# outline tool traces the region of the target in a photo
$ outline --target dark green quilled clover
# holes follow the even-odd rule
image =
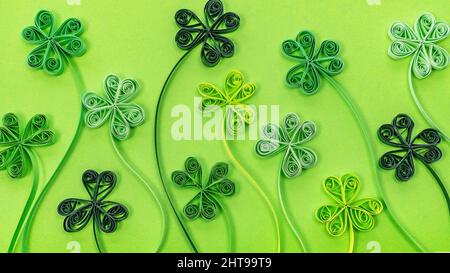
[[[224,163],[217,163],[212,169],[209,178],[204,183],[202,177],[202,168],[199,162],[194,157],[189,157],[185,163],[185,171],[176,171],[172,173],[172,181],[178,186],[184,188],[190,188],[195,190],[198,192],[187,204],[184,208],[183,211],[186,217],[192,220],[202,217],[207,220],[210,220],[215,218],[219,209],[223,209],[218,197],[225,196],[232,196],[235,192],[235,183],[226,178],[228,174],[228,164]]]
[[[27,27],[22,31],[22,37],[29,43],[38,46],[28,55],[27,62],[30,67],[36,69],[42,69],[47,73],[51,75],[58,75],[64,72],[64,64],[71,57],[81,57],[86,51],[85,42],[79,37],[83,31],[83,26],[79,19],[73,18],[68,19],[57,29],[54,16],[50,11],[42,10],[37,13],[35,20],[35,25]]]

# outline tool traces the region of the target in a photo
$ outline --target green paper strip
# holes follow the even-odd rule
[[[45,197],[56,181],[59,174],[67,162],[73,152],[76,145],[81,134],[83,122],[83,107],[84,106],[80,105],[80,111],[79,115],[78,122],[75,133],[68,148],[65,153],[62,159],[58,165],[50,178],[37,198],[35,203],[31,209],[28,219],[25,225],[23,236],[22,245],[22,252],[27,253],[29,252],[29,248],[30,234],[34,219],[42,203],[45,199]],[[81,101],[81,97],[85,89],[85,85],[80,70],[74,61],[69,62],[71,67],[72,75],[76,87],[79,94],[79,98],[78,101]]]
[[[450,141],[449,135],[442,130],[433,120],[422,105],[416,94],[413,84],[412,77],[413,75],[420,80],[428,77],[432,74],[433,70],[443,70],[448,67],[450,56],[447,50],[436,43],[446,39],[450,34],[450,25],[444,22],[437,21],[432,13],[423,13],[416,21],[414,29],[410,28],[407,24],[399,22],[393,24],[389,31],[389,35],[393,42],[389,48],[388,55],[395,60],[412,56],[408,72],[408,82],[412,98],[422,115],[431,126],[439,131],[447,141]]]
[[[383,206],[380,200],[369,198],[355,200],[360,188],[360,181],[355,175],[349,174],[340,177],[329,177],[324,180],[323,185],[324,191],[337,203],[332,205],[326,205],[319,208],[316,212],[316,219],[326,225],[326,231],[332,236],[338,237],[344,234],[348,226],[349,232],[349,253],[353,253],[354,243],[354,229],[361,231],[371,231],[375,225],[374,217],[383,211]]]

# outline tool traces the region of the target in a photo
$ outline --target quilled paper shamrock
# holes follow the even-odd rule
[[[303,169],[307,169],[313,167],[317,160],[316,154],[310,149],[303,146],[303,145],[311,140],[316,134],[317,129],[315,123],[311,121],[306,121],[302,123],[298,115],[294,113],[290,113],[283,117],[283,121],[280,127],[274,124],[268,124],[264,127],[262,140],[259,141],[256,146],[256,151],[258,155],[264,157],[271,156],[284,151],[285,152],[281,168],[284,174],[288,178],[293,178],[299,176],[302,172]]]
[[[38,69],[42,69],[47,73],[51,75],[60,75],[64,70],[64,63],[71,57],[80,57],[86,52],[85,42],[79,37],[83,31],[83,25],[78,19],[74,18],[67,19],[58,29],[55,25],[55,19],[52,13],[46,10],[42,10],[37,13],[35,20],[35,26],[30,26],[24,29],[21,36],[29,43],[38,46],[28,55],[28,64],[31,68]]]
[[[130,134],[130,128],[139,126],[144,122],[145,114],[143,108],[136,104],[129,102],[137,95],[139,88],[137,81],[130,79],[120,80],[118,76],[112,74],[107,76],[104,82],[104,89],[106,94],[105,98],[90,92],[83,95],[82,100],[84,107],[88,110],[85,116],[85,123],[90,128],[99,128],[105,123],[107,119],[111,118],[111,133],[117,140],[124,140],[128,138]]]
[[[28,123],[22,133],[19,127],[19,121],[16,115],[11,113],[9,113],[3,116],[3,127],[0,127],[0,146],[6,146],[7,148],[0,152],[0,170],[7,170],[8,174],[13,178],[19,178],[24,176],[29,168],[30,163],[31,149],[51,145],[54,141],[54,133],[48,129],[46,116],[42,115],[35,115]]]
[[[425,164],[431,164],[442,158],[442,152],[437,146],[441,141],[439,133],[433,129],[425,129],[413,138],[413,134],[414,122],[407,114],[399,114],[394,119],[392,124],[385,124],[380,127],[378,131],[378,138],[384,143],[395,148],[395,150],[385,153],[380,159],[379,163],[382,168],[388,170],[396,169],[396,178],[401,181],[407,181],[415,174],[414,159],[415,158]]]
[[[200,44],[203,44],[201,51],[201,59],[204,64],[209,67],[217,66],[221,58],[228,58],[233,56],[234,52],[234,45],[232,41],[222,35],[235,31],[239,27],[240,19],[237,14],[230,12],[224,13],[223,3],[219,0],[209,0],[206,4],[204,9],[205,23],[192,11],[187,9],[181,9],[176,13],[175,18],[177,25],[181,28],[176,35],[175,40],[179,48],[190,51]]]
[[[117,180],[116,174],[108,170],[99,174],[93,170],[87,170],[82,177],[82,181],[89,195],[89,200],[74,198],[70,198],[63,201],[58,206],[57,211],[60,215],[65,217],[63,225],[66,232],[77,232],[83,229],[89,222],[92,218],[95,240],[100,251],[96,233],[98,227],[102,232],[109,233],[116,231],[119,222],[125,220],[128,216],[128,211],[125,206],[116,202],[108,201],[106,199],[116,186]]]
[[[254,121],[255,113],[253,108],[243,102],[247,101],[252,96],[253,96],[256,90],[256,85],[252,83],[244,83],[244,78],[241,72],[237,71],[231,71],[226,77],[224,89],[219,88],[213,84],[207,83],[199,84],[198,91],[202,98],[202,111],[213,111],[217,109],[217,107],[226,107],[226,119],[228,131],[233,134],[237,134],[242,127],[246,124],[250,124]]]
[[[431,75],[433,69],[438,70],[444,69],[448,66],[449,60],[449,53],[443,48],[437,45],[438,42],[442,41],[449,36],[450,30],[449,24],[442,22],[437,22],[434,16],[430,13],[423,13],[417,20],[413,29],[406,24],[400,22],[394,23],[390,29],[389,34],[393,42],[389,48],[389,56],[395,59],[401,59],[413,55],[412,60],[411,67],[414,74],[418,79],[422,79]]]
[[[349,228],[350,238],[350,243],[349,252],[353,252],[354,238],[354,229],[361,231],[371,231],[375,225],[374,217],[382,212],[383,208],[383,204],[379,200],[372,198],[367,198],[355,200],[360,188],[360,181],[355,175],[349,174],[340,177],[327,177],[323,183],[323,189],[337,204],[321,206],[316,212],[316,219],[325,224],[326,230],[331,236],[341,236]]]
[[[392,124],[385,124],[380,127],[378,131],[378,138],[384,143],[395,148],[395,150],[386,153],[380,158],[379,163],[382,168],[388,170],[396,169],[396,178],[400,181],[407,181],[412,178],[415,172],[415,168],[414,159],[418,159],[428,170],[431,173],[438,184],[445,198],[450,213],[450,200],[449,195],[443,183],[436,172],[433,169],[430,164],[438,161],[442,156],[442,151],[436,146],[441,142],[441,138],[437,130],[433,129],[426,129],[422,131],[417,135],[413,137],[414,122],[407,114],[399,114],[394,119]]]
[[[301,31],[297,36],[295,41],[293,40],[288,40],[282,43],[282,48],[283,52],[287,57],[296,61],[299,63],[288,72],[286,79],[288,86],[292,88],[300,88],[305,94],[310,95],[315,94],[319,89],[321,81],[321,76],[325,75],[330,76],[334,76],[340,73],[344,67],[343,61],[338,56],[340,49],[339,44],[333,41],[327,40],[321,43],[320,47],[316,50],[315,43],[315,37],[310,31]]]
[[[218,209],[223,209],[218,198],[222,196],[232,196],[235,192],[235,183],[226,178],[228,173],[228,165],[225,163],[217,163],[212,169],[208,179],[205,184],[202,179],[202,169],[200,163],[194,157],[189,157],[185,163],[185,171],[176,171],[172,173],[172,180],[177,186],[185,188],[191,188],[197,190],[198,192],[187,204],[184,208],[183,212],[187,218],[193,220],[201,217],[207,220],[211,220],[216,217]]]

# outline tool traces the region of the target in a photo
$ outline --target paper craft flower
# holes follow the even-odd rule
[[[205,24],[193,11],[186,9],[181,9],[176,13],[175,18],[177,25],[181,28],[176,35],[175,41],[180,49],[187,50],[191,50],[203,42],[201,53],[201,59],[204,64],[209,67],[217,66],[221,58],[229,58],[233,56],[234,52],[234,45],[232,41],[222,35],[235,31],[239,27],[240,19],[237,14],[230,12],[224,13],[223,3],[219,0],[209,0],[206,4],[204,9],[205,19]]]
[[[3,123],[4,127],[0,127],[0,146],[6,146],[7,148],[0,152],[0,170],[4,170],[6,169],[11,178],[19,178],[24,176],[29,168],[30,163],[31,149],[51,145],[54,141],[54,133],[48,129],[46,116],[42,115],[36,115],[30,120],[22,133],[20,131],[18,118],[15,114],[9,113],[3,116]]]
[[[380,159],[379,163],[382,168],[388,170],[396,169],[396,178],[401,181],[407,181],[413,176],[415,171],[414,162],[414,157],[426,165],[438,161],[442,156],[442,151],[436,146],[440,143],[441,138],[437,130],[433,129],[425,129],[412,139],[414,124],[412,119],[407,114],[399,114],[394,119],[392,124],[385,124],[380,127],[378,131],[378,138],[384,143],[395,148],[395,150],[385,153]]]
[[[244,78],[241,72],[237,71],[231,71],[227,76],[224,89],[219,88],[212,84],[207,83],[199,84],[198,91],[202,98],[202,110],[206,112],[209,111],[215,111],[219,107],[225,107],[227,127],[230,133],[235,134],[246,124],[250,124],[254,121],[255,113],[254,109],[248,105],[244,103],[247,100],[256,92],[256,85],[252,83],[244,83]]]
[[[111,133],[117,140],[124,140],[128,138],[130,133],[130,128],[139,126],[144,122],[145,116],[143,108],[136,104],[129,102],[135,97],[138,92],[139,88],[137,81],[130,79],[120,80],[118,76],[112,74],[107,76],[104,82],[104,86],[106,97],[104,98],[95,94],[90,92],[83,95],[82,100],[84,107],[88,110],[85,116],[85,123],[90,128],[99,128],[105,123],[107,119],[111,117]]]
[[[51,75],[60,75],[64,70],[64,62],[71,57],[81,57],[86,51],[86,45],[80,37],[83,31],[83,25],[78,19],[74,18],[67,19],[59,28],[55,28],[55,20],[52,13],[45,10],[40,10],[36,16],[35,21],[35,26],[29,26],[22,31],[22,37],[28,42],[37,46],[28,56],[28,64],[31,68],[38,69],[44,69],[45,72]]]
[[[186,217],[192,220],[202,217],[207,220],[211,220],[216,217],[218,209],[222,208],[218,199],[221,196],[232,196],[235,192],[235,183],[225,177],[228,175],[228,165],[225,163],[217,163],[212,169],[208,180],[204,183],[202,180],[202,169],[200,163],[194,157],[188,157],[185,163],[185,171],[176,171],[172,173],[172,181],[179,187],[195,189],[199,191],[187,204],[183,210]]]
[[[128,210],[124,205],[114,202],[105,200],[115,187],[117,182],[117,177],[112,171],[106,171],[99,174],[95,171],[91,170],[87,170],[82,176],[82,180],[90,198],[89,200],[70,198],[63,201],[58,206],[57,210],[60,215],[65,217],[64,222],[64,230],[68,232],[76,232],[82,230],[92,218],[94,223],[94,233],[96,225],[102,231],[106,233],[113,233],[117,228],[118,222],[125,220],[128,216]]]
[[[418,79],[422,79],[431,75],[433,69],[438,70],[444,69],[448,66],[449,60],[449,53],[443,48],[436,44],[448,37],[450,32],[450,25],[444,22],[436,22],[435,17],[430,13],[424,13],[417,19],[413,31],[407,24],[399,22],[393,24],[388,33],[393,41],[388,51],[389,56],[395,59],[401,59],[413,55],[411,66],[413,73]]]
[[[303,169],[307,169],[313,167],[317,161],[317,157],[314,151],[303,146],[303,145],[311,140],[316,134],[317,129],[315,123],[311,121],[306,121],[302,124],[299,117],[296,113],[290,113],[283,117],[283,121],[281,127],[274,124],[267,124],[263,129],[263,136],[256,146],[256,151],[259,156],[265,157],[274,155],[283,151],[285,151],[285,153],[282,164],[282,170],[285,176],[289,178],[293,178],[299,176],[302,172]]]
[[[355,200],[360,188],[360,182],[358,178],[351,174],[346,174],[340,178],[331,176],[325,179],[323,186],[325,192],[337,203],[332,205],[326,205],[319,208],[316,212],[316,219],[322,223],[325,223],[326,231],[333,236],[341,236],[348,228],[350,231],[350,253],[353,249],[353,228],[362,231],[367,231],[372,230],[375,224],[374,217],[382,212],[383,206],[379,200],[371,198],[367,198]]]
[[[310,31],[302,31],[297,35],[296,40],[288,40],[282,43],[282,47],[283,53],[288,57],[300,63],[288,71],[286,79],[287,85],[292,88],[299,88],[307,95],[315,94],[319,89],[321,81],[321,76],[325,75],[330,76],[334,76],[340,73],[344,67],[344,62],[339,58],[337,56],[340,50],[339,44],[333,41],[327,40],[321,43],[319,50],[315,48],[315,37]]]

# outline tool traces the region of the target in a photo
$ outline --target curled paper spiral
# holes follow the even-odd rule
[[[401,59],[412,56],[412,72],[416,78],[421,79],[429,77],[433,70],[441,70],[446,68],[449,63],[449,54],[447,50],[436,44],[448,37],[450,32],[450,27],[449,23],[436,21],[435,17],[430,13],[423,13],[417,20],[413,29],[404,23],[397,22],[392,25],[389,31],[389,35],[393,42],[389,48],[388,53],[391,58],[396,59]]]
[[[142,107],[130,101],[137,95],[139,88],[137,81],[130,79],[120,80],[118,76],[111,74],[106,77],[104,84],[104,89],[107,97],[102,97],[94,93],[89,92],[83,95],[82,100],[83,105],[88,110],[85,116],[85,123],[90,128],[99,128],[105,123],[107,119],[111,119],[110,123],[111,133],[117,140],[126,140],[130,135],[130,129],[141,125],[145,119],[145,113]]]
[[[108,171],[100,173],[100,174],[93,170],[87,170],[82,177],[83,184],[89,195],[90,199],[86,200],[84,199],[70,198],[65,200],[60,203],[57,209],[58,214],[65,217],[63,226],[65,231],[70,232],[76,232],[82,230],[92,218],[94,223],[102,232],[109,233],[116,231],[119,222],[125,220],[128,216],[128,210],[124,205],[114,202],[105,200],[115,187],[117,182],[117,178],[114,172]]]
[[[53,144],[54,140],[54,133],[48,129],[46,116],[39,114],[34,116],[28,123],[22,133],[19,127],[19,121],[16,115],[11,113],[9,113],[3,116],[3,127],[0,127],[0,146],[8,147],[0,152],[0,170],[7,170],[8,174],[13,178],[19,178],[24,176],[29,169],[30,161],[30,152],[32,148],[47,146]]]
[[[235,183],[226,178],[228,174],[228,164],[224,163],[217,163],[212,169],[208,180],[204,183],[202,179],[202,169],[200,164],[197,159],[193,157],[188,157],[185,162],[185,171],[174,171],[172,174],[172,181],[179,187],[196,189],[198,192],[187,204],[183,210],[184,215],[189,219],[193,220],[200,217],[206,220],[211,220],[215,218],[221,205],[218,198],[221,196],[232,196],[235,192]]]
[[[27,27],[22,31],[22,38],[29,43],[38,46],[28,55],[27,62],[30,67],[36,69],[42,69],[47,73],[51,75],[60,75],[64,70],[64,62],[71,57],[81,57],[86,51],[86,45],[80,37],[83,31],[83,25],[78,19],[74,18],[67,19],[59,28],[55,28],[55,20],[52,13],[45,10],[40,10],[36,16],[35,21],[35,25]]]
[[[256,90],[256,85],[252,83],[245,83],[242,73],[238,71],[231,71],[226,77],[224,90],[212,84],[208,83],[199,84],[198,91],[202,98],[202,110],[206,112],[217,110],[217,107],[224,107],[226,112],[225,118],[226,126],[228,133],[235,135],[243,131],[244,125],[254,123],[255,114],[255,110],[250,106],[244,103],[246,101],[253,96]]]
[[[205,23],[192,11],[185,9],[179,10],[175,15],[175,20],[180,29],[176,35],[175,40],[179,48],[190,51],[200,44],[203,44],[201,51],[201,59],[204,64],[209,67],[217,66],[221,58],[229,58],[233,56],[235,48],[233,42],[229,39],[223,36],[223,34],[231,33],[239,27],[240,19],[237,14],[230,12],[225,13],[221,0],[209,0],[206,4],[204,9]]]
[[[396,116],[391,124],[385,124],[380,127],[378,131],[378,138],[384,143],[395,148],[395,150],[388,152],[381,156],[379,163],[382,168],[388,170],[396,169],[396,178],[400,181],[407,181],[415,174],[414,159],[415,158],[425,164],[430,164],[439,160],[442,156],[442,152],[437,146],[441,141],[438,131],[433,129],[426,129],[419,133],[417,136],[413,137],[414,122],[407,114],[400,114]]]
[[[360,187],[360,181],[355,175],[347,174],[341,177],[329,177],[324,180],[323,187],[325,191],[336,203],[332,205],[326,205],[321,207],[317,210],[315,215],[317,220],[325,224],[326,232],[332,236],[341,236],[348,228],[350,231],[351,242],[350,253],[353,249],[353,228],[360,231],[367,231],[372,230],[375,224],[374,217],[382,212],[383,208],[383,204],[379,200],[371,198],[367,198],[356,200]]]
[[[316,49],[316,43],[314,35],[309,31],[301,31],[297,36],[295,40],[288,40],[282,43],[282,51],[287,57],[300,63],[287,72],[286,82],[289,87],[294,88],[298,88],[308,95],[315,94],[319,89],[322,75],[334,76],[342,72],[344,67],[344,63],[338,56],[340,49],[339,44],[333,41],[327,40],[322,43],[319,48]]]
[[[281,126],[273,124],[269,124],[264,127],[262,139],[256,144],[256,152],[259,156],[264,157],[271,156],[284,151],[284,157],[282,163],[282,170],[284,175],[288,178],[293,178],[299,176],[302,172],[303,169],[307,169],[313,167],[317,161],[317,157],[314,151],[303,146],[304,144],[308,142],[316,135],[317,129],[315,123],[311,121],[306,121],[302,124],[298,115],[294,113],[288,113],[283,119]]]

